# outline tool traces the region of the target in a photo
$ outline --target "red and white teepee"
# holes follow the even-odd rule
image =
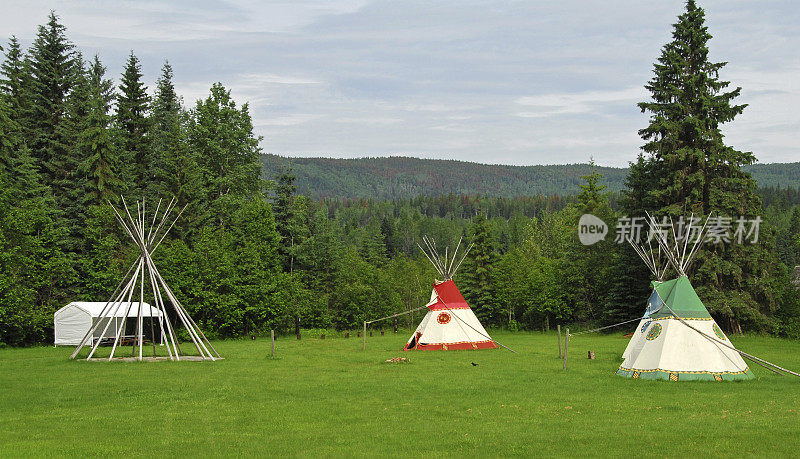
[[[426,237],[422,237],[428,249],[420,248],[445,280],[436,282],[433,286],[430,302],[426,305],[428,312],[407,343],[404,350],[460,350],[497,348],[498,344],[490,337],[458,289],[452,278],[471,247],[467,248],[456,263],[457,254],[461,241],[451,257],[440,257],[436,249],[435,243]]]

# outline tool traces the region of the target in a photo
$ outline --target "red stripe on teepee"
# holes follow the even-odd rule
[[[423,350],[460,350],[483,349],[490,349],[499,347],[496,343],[488,339],[487,341],[471,342],[448,343],[426,344],[420,344],[414,349]]]
[[[471,309],[455,284],[453,280],[449,280],[435,285],[432,287],[436,290],[438,298],[437,302],[429,306],[430,310],[463,309]]]

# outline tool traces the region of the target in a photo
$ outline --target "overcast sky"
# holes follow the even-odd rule
[[[68,28],[68,35],[88,57],[97,53],[116,79],[131,49],[141,58],[146,81],[151,89],[166,58],[174,66],[176,85],[188,106],[207,94],[211,83],[221,81],[239,102],[248,101],[263,151],[285,155],[349,157],[403,155],[520,165],[586,162],[591,155],[601,165],[623,166],[635,158],[642,143],[636,133],[648,120],[634,105],[646,97],[643,89],[662,46],[670,39],[671,25],[683,8],[683,0],[477,2],[453,1],[360,1],[210,2],[96,1],[0,2],[0,39],[15,34],[27,46],[52,8]],[[795,1],[701,0],[713,38],[710,44],[712,60],[730,62],[721,75],[743,89],[739,102],[750,105],[738,119],[724,128],[729,145],[756,153],[761,162],[799,161],[800,115],[800,8]]]

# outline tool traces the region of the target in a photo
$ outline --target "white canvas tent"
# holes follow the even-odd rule
[[[116,311],[114,315],[108,315],[101,320],[107,302],[71,302],[54,313],[54,345],[69,345],[74,346],[78,345],[87,333],[98,321],[102,321],[102,325],[95,328],[91,338],[93,343],[100,338],[114,338],[118,332],[123,336],[127,336],[126,331],[126,311],[128,318],[137,318],[139,314],[139,302],[123,303],[123,307]],[[141,314],[142,317],[151,319],[156,318],[160,321],[162,316],[161,312],[147,303],[143,303]],[[106,329],[105,326],[109,321],[113,323]]]

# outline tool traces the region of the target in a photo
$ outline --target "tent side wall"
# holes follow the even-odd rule
[[[80,344],[86,334],[98,321],[102,322],[93,333],[93,340],[105,337],[115,337],[120,327],[124,335],[126,321],[124,317],[109,317],[105,318],[93,317],[92,313],[79,304],[71,303],[55,312],[54,315],[54,346],[63,345],[76,346]],[[110,320],[111,324],[103,335],[103,331]]]
[[[54,345],[71,345],[69,346],[79,345],[81,341],[92,325],[92,319],[90,314],[84,310],[74,305],[69,305],[57,311],[54,315]]]

